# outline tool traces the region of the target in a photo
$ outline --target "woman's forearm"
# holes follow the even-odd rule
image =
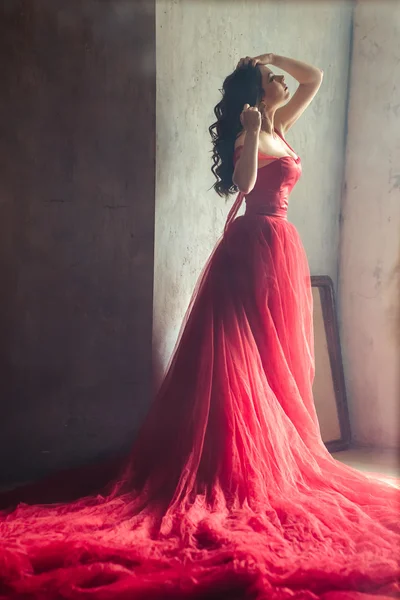
[[[322,78],[323,74],[322,70],[316,67],[301,61],[278,55],[272,54],[270,64],[275,66],[287,72],[301,84],[305,84],[312,83]]]
[[[259,131],[253,132],[246,132],[244,143],[240,156],[235,168],[233,179],[234,183],[242,193],[247,194],[253,189],[257,179],[258,157]]]

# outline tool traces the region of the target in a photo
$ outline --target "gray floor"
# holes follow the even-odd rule
[[[342,452],[334,453],[332,457],[348,465],[361,471],[374,472],[386,475],[390,477],[400,477],[400,450],[383,450],[371,448],[353,448]]]
[[[361,471],[365,471],[393,477],[400,477],[400,450],[383,450],[368,448],[353,448],[345,451],[334,453],[332,457],[348,465]],[[22,483],[14,485],[0,486],[0,493],[16,487]]]

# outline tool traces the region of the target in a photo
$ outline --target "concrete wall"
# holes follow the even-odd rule
[[[399,90],[400,70],[400,3],[378,2],[359,2],[355,10],[346,165],[346,182],[342,214],[342,241],[340,257],[340,295],[341,335],[354,440],[361,444],[392,447],[399,447],[400,369],[400,94]]]
[[[0,62],[2,75],[0,97],[0,389],[2,404],[0,426],[0,483],[32,478],[54,468],[82,463],[118,451],[130,441],[148,403],[151,374],[154,203],[155,55],[154,4],[150,1],[53,0],[3,0],[0,6]]]
[[[351,4],[344,2],[321,3],[216,1],[158,0],[156,7],[157,41],[157,144],[154,332],[156,376],[158,382],[171,353],[181,321],[198,275],[222,230],[229,206],[212,191],[208,191],[214,181],[211,172],[209,125],[214,121],[213,108],[220,96],[218,91],[225,77],[232,71],[240,57],[271,51],[313,63],[324,70],[325,78],[317,98],[288,135],[288,141],[302,157],[303,176],[291,196],[289,219],[299,228],[308,256],[312,274],[319,275],[327,274],[337,281],[340,201],[343,176],[351,20]],[[294,81],[287,75],[289,87],[294,91]]]

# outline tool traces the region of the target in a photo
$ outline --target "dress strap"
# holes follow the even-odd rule
[[[239,210],[245,196],[242,192],[239,192],[228,214],[225,225],[224,230],[224,234],[225,234],[229,226],[236,216]],[[236,147],[234,151],[233,160],[233,164],[235,165],[240,156],[241,152],[243,148],[243,144]]]
[[[245,196],[244,192],[239,192],[238,196],[237,196],[235,201],[228,214],[228,215],[224,229],[224,234],[225,234],[229,226],[236,216],[240,208],[242,203]]]

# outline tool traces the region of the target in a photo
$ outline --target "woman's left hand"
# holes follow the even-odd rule
[[[236,68],[238,69],[249,64],[253,65],[251,66],[256,66],[257,62],[255,58],[252,58],[248,56],[244,58],[241,58],[238,63]]]
[[[246,65],[251,64],[252,66],[256,66],[258,64],[262,65],[271,64],[273,59],[273,53],[268,53],[266,54],[260,55],[256,57],[250,57],[248,56],[244,58],[241,58],[238,63],[236,68],[239,68]]]
[[[266,65],[268,64],[272,64],[273,60],[273,53],[265,53],[267,54],[259,55],[253,59],[257,61],[256,64]]]

